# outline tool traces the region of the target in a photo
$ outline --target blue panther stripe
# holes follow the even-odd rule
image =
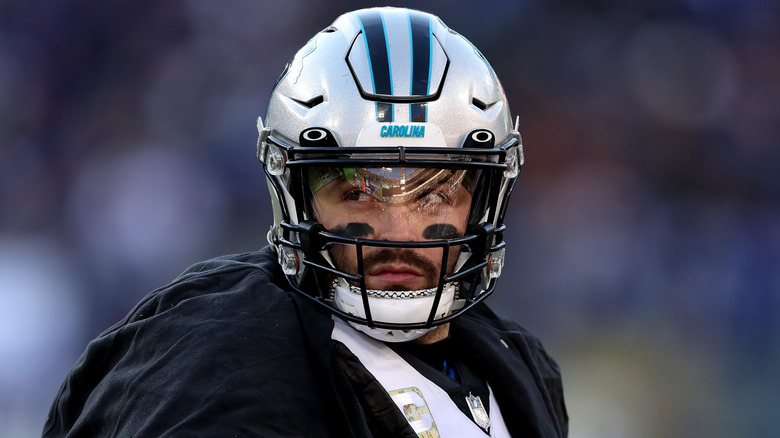
[[[416,11],[409,11],[409,18],[411,45],[412,72],[411,73],[411,87],[410,94],[413,96],[428,96],[430,92],[430,78],[431,74],[432,54],[431,46],[433,42],[433,38],[431,34],[431,28],[430,19],[426,16]],[[410,105],[410,122],[427,122],[427,103],[415,103]]]
[[[393,95],[392,77],[384,21],[380,11],[360,11],[356,14],[360,23],[366,44],[366,48],[372,79],[373,90],[375,94]],[[377,102],[376,106],[377,122],[393,122],[393,104]]]

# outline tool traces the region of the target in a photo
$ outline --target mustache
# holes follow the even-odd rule
[[[385,248],[363,255],[363,263],[364,271],[368,271],[375,266],[383,264],[388,264],[397,262],[404,263],[417,268],[421,270],[428,281],[434,281],[439,278],[440,270],[432,261],[408,249],[393,249]]]

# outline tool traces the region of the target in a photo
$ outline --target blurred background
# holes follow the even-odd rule
[[[500,75],[524,139],[526,162],[509,211],[508,264],[491,305],[540,336],[563,370],[572,438],[766,437],[776,434],[780,401],[780,78],[780,5],[771,0],[647,0],[641,1],[436,0],[394,3],[432,11],[479,47]],[[283,2],[186,0],[154,1],[0,0],[0,435],[7,438],[38,436],[58,387],[90,339],[125,315],[138,300],[197,260],[263,247],[271,216],[265,182],[255,156],[255,117],[264,114],[270,91],[287,60],[317,32],[346,10],[389,3],[287,0]]]

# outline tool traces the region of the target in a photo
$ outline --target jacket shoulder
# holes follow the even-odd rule
[[[259,304],[274,305],[279,298],[286,296],[286,281],[282,275],[269,248],[265,248],[260,251],[219,257],[197,263],[189,267],[170,283],[151,292],[134,307],[124,319],[108,330],[109,332],[119,327],[150,317],[160,315],[177,306],[192,303],[198,311],[212,312],[219,310],[207,305],[213,301],[228,303],[249,308]]]
[[[276,268],[270,251],[217,258],[194,265],[168,285],[150,293],[121,321],[92,341],[67,377],[51,410],[43,436],[102,436],[108,431],[111,436],[167,436],[191,433],[220,436],[249,431],[262,436],[286,418],[290,427],[298,431],[310,424],[289,420],[295,412],[309,412],[316,418],[322,394],[311,361],[294,302],[280,280],[286,281]]]

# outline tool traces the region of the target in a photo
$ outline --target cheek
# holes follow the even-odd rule
[[[338,268],[353,274],[357,273],[356,251],[355,246],[335,244],[330,248],[328,252],[335,266]]]
[[[448,260],[448,273],[450,274],[453,272],[461,251],[461,246],[455,246],[450,248]]]

